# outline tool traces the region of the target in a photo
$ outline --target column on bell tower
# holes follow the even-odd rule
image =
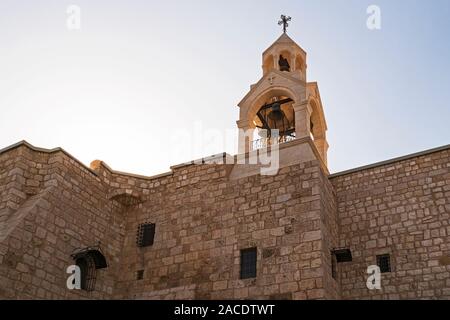
[[[310,124],[311,122],[311,116],[312,110],[309,101],[305,100],[301,102],[294,105],[293,107],[295,114],[295,126],[296,138],[298,139],[310,136],[311,132]]]
[[[251,151],[251,144],[253,140],[254,132],[255,127],[250,120],[246,119],[243,119],[236,122],[239,130],[238,139],[238,154],[247,153]]]

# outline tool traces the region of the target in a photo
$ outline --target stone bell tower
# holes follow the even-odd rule
[[[317,82],[307,82],[307,53],[286,34],[287,21],[283,15],[282,20],[284,32],[262,55],[262,77],[258,82],[250,86],[250,90],[238,105],[240,109],[239,119],[237,123],[239,129],[239,153],[247,153],[274,143],[289,143],[301,139],[306,140],[311,139],[323,163],[327,166],[327,156],[328,144],[326,138],[327,127]]]

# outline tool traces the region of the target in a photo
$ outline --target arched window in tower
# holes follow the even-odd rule
[[[275,68],[274,63],[274,59],[273,55],[268,55],[265,59],[263,65],[263,74],[267,74],[269,72],[273,69]]]
[[[319,120],[317,110],[317,106],[315,101],[311,99],[310,102],[310,104],[312,111],[310,118],[310,135],[312,140],[314,140],[318,137],[319,133],[319,129],[320,125],[319,124]]]
[[[289,72],[290,70],[290,65],[288,59],[281,54],[280,53],[279,61],[279,65],[280,71],[285,71]]]
[[[96,288],[95,287],[97,269],[102,269],[107,267],[107,263],[105,258],[99,246],[89,247],[76,250],[71,256],[75,260],[75,264],[80,268],[80,280],[81,290],[92,291]]]
[[[295,58],[295,71],[300,74],[300,78],[303,80],[306,80],[306,66],[304,61],[301,55],[299,53]]]
[[[275,143],[283,143],[295,139],[295,116],[293,108],[293,100],[284,96],[275,96],[270,99],[259,109],[253,121],[257,129],[256,132],[257,136],[256,136],[252,146],[253,150],[266,147]]]
[[[311,137],[315,142],[318,141],[325,139],[325,130],[326,132],[324,121],[323,123],[323,118],[321,118],[321,114],[319,105],[316,99],[310,99],[311,112],[310,121],[310,135]]]
[[[93,259],[89,256],[85,256],[77,259],[76,260],[76,265],[80,268],[80,272],[81,280],[80,278],[81,289],[84,290],[89,291],[93,291],[95,287],[96,273],[95,263],[94,263]]]
[[[303,73],[305,68],[304,65],[304,63],[302,57],[299,55],[297,55],[295,61],[295,70],[301,71]]]

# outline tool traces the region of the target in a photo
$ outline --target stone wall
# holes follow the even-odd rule
[[[321,195],[321,219],[322,225],[321,227],[323,236],[322,253],[322,260],[325,262],[323,266],[324,270],[323,278],[325,293],[324,297],[327,299],[340,299],[340,277],[338,272],[333,279],[332,272],[332,250],[338,247],[339,232],[338,219],[336,209],[336,196],[333,187],[328,179],[328,176],[323,173],[323,171],[319,171],[320,182],[318,185]]]
[[[49,150],[38,149],[26,144],[21,144],[0,153],[1,208],[0,277],[2,298],[126,298],[149,299],[174,298],[210,298],[225,299],[234,298],[315,299],[329,296],[323,280],[325,253],[324,244],[329,242],[322,234],[328,230],[321,221],[325,215],[325,193],[321,192],[322,184],[327,182],[320,162],[316,160],[285,167],[275,176],[252,175],[240,178],[230,178],[233,165],[190,165],[174,167],[172,171],[155,177],[147,177],[115,172],[100,161],[95,161],[90,170],[61,149]],[[73,261],[70,255],[75,249],[94,245],[100,242],[109,264],[107,269],[98,271],[96,290],[92,292],[66,290],[66,269]],[[240,249],[258,247],[257,278],[240,280]],[[156,222],[155,245],[139,249],[136,244],[137,225],[143,222]],[[144,279],[136,280],[137,270],[144,270]]]
[[[420,155],[331,177],[331,181],[336,191],[339,227],[339,246],[351,248],[354,261],[339,264],[339,271],[341,279],[342,298],[349,299],[359,298],[368,299],[450,298],[450,174],[449,147],[428,154]],[[366,288],[367,266],[376,264],[376,255],[387,253],[391,255],[392,272],[382,274],[382,290],[370,290]]]
[[[316,160],[281,169],[277,176],[264,176],[256,175],[234,180],[228,178],[229,168],[223,165],[193,165],[174,169],[173,174],[149,183],[142,182],[143,191],[148,190],[143,203],[130,207],[126,214],[127,218],[126,232],[117,298],[143,298],[148,297],[161,299],[185,297],[200,299],[315,299],[324,297],[322,239],[320,177],[320,163]],[[240,249],[258,247],[257,278],[240,280]],[[136,247],[136,234],[138,223],[151,222],[157,224],[154,246],[143,248]],[[144,270],[144,280],[136,280],[137,270]]]
[[[121,204],[108,200],[103,183],[96,175],[61,150],[53,152],[40,152],[24,144],[0,154],[0,298],[6,299],[17,298],[44,298],[49,299],[72,298],[107,298],[112,296],[118,267],[118,259],[122,246],[124,231],[124,222]],[[100,243],[110,265],[107,269],[98,271],[96,290],[92,292],[67,289],[66,284],[67,277],[66,268],[75,263],[70,256],[75,249],[99,244]]]
[[[94,161],[88,169],[62,149],[44,150],[22,143],[0,152],[0,299],[30,298],[155,299],[341,299],[450,298],[450,203],[449,148],[329,176],[319,160],[304,159],[297,164],[289,163],[274,176],[250,175],[233,165],[181,165],[164,174],[148,177],[113,171],[101,161]],[[108,262],[108,268],[97,271],[96,289],[92,292],[68,290],[66,286],[66,268],[74,262],[70,255],[75,249],[99,244]],[[391,254],[392,272],[382,274],[382,291],[370,291],[366,288],[367,266],[376,264],[376,254]],[[258,247],[257,278],[240,280],[240,249]],[[140,248],[135,244],[138,225],[145,222],[156,223],[155,241],[151,247]],[[351,248],[354,261],[337,264],[337,276],[332,278],[332,250],[339,247]],[[297,141],[291,146],[308,149],[308,145]],[[143,270],[143,280],[137,280],[137,272]],[[308,153],[308,158],[315,153],[312,148]]]

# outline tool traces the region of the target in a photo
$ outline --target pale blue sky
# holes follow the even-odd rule
[[[114,169],[148,175],[166,171],[172,165],[222,151],[235,152],[206,140],[200,150],[183,149],[180,144],[186,136],[173,140],[172,129],[192,132],[196,124],[223,132],[235,129],[238,116],[237,103],[261,76],[261,53],[282,33],[276,22],[282,12],[293,17],[288,33],[308,54],[308,81],[318,81],[328,126],[330,172],[335,172],[447,144],[450,139],[450,1],[379,0],[211,1],[44,1],[0,0],[0,149],[23,139],[37,146],[50,148],[60,146],[88,165],[93,159],[102,159]],[[380,6],[382,15],[382,30],[372,32],[366,28],[366,9],[371,3]],[[81,31],[68,31],[66,27],[66,9],[71,3],[81,7]]]

